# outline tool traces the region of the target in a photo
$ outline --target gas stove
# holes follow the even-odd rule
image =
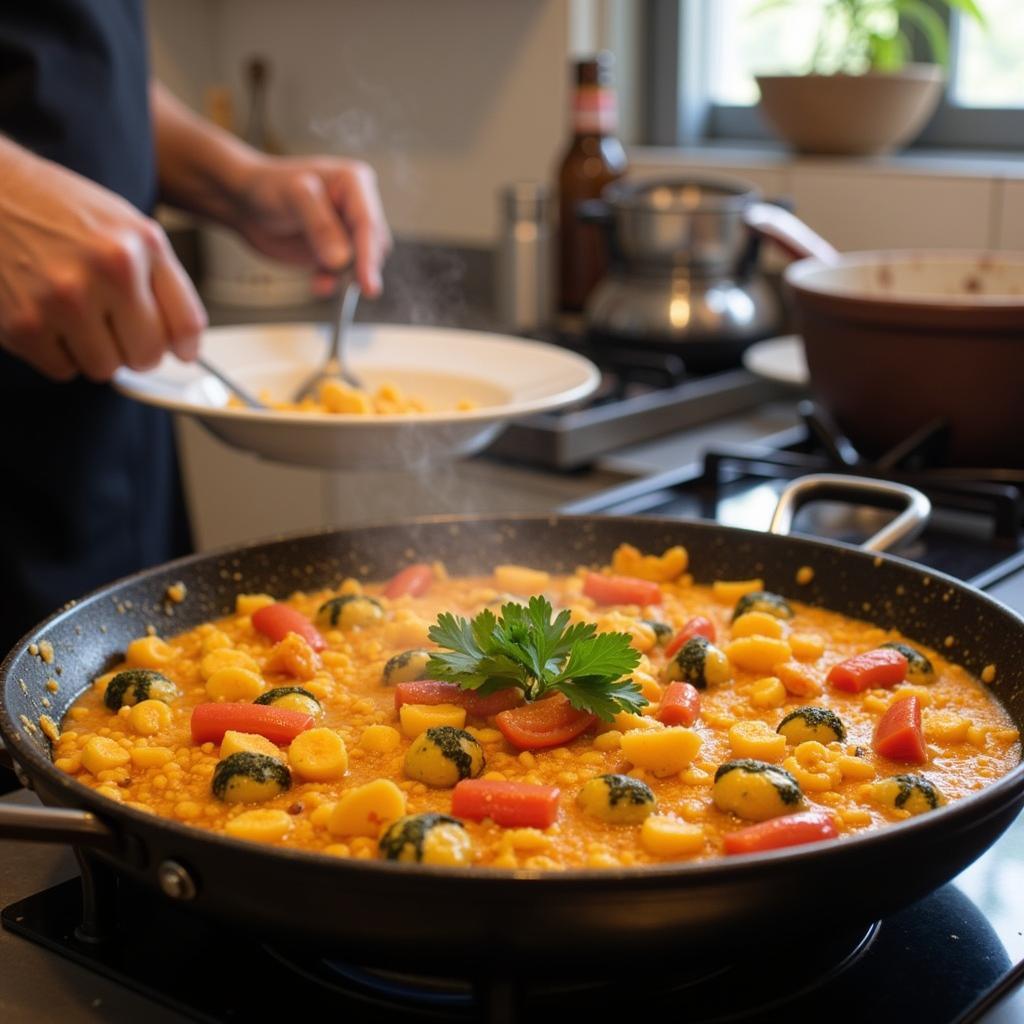
[[[16,1021],[77,1021],[218,1022],[294,1015],[297,1007],[360,1021],[523,1021],[570,1015],[596,1021],[628,1019],[640,1009],[682,1016],[689,1022],[797,1022],[827,1016],[838,1023],[909,1018],[934,1024],[1024,1021],[1024,996],[1014,987],[1024,973],[1024,828],[1023,818],[958,878],[922,901],[857,933],[822,930],[800,951],[768,945],[753,959],[738,952],[725,962],[673,958],[671,949],[638,980],[608,970],[591,975],[510,965],[490,975],[426,977],[370,969],[331,950],[288,946],[271,936],[242,933],[195,918],[162,899],[121,882],[103,942],[82,933],[82,891],[71,855],[59,850],[0,843],[0,903],[5,904],[0,945],[0,1019]],[[1024,482],[1009,474],[931,473],[912,445],[900,459],[870,463],[845,447],[815,409],[807,407],[799,425],[751,446],[717,446],[687,466],[614,487],[564,508],[566,512],[710,517],[737,526],[765,529],[784,479],[809,471],[874,473],[891,479],[910,477],[929,492],[936,510],[930,527],[895,553],[979,585],[1017,610],[1024,611],[1024,542],[1021,498]],[[820,501],[800,511],[795,530],[855,542],[877,531],[891,511]],[[32,800],[26,793],[1,799]]]
[[[560,470],[576,469],[589,464],[612,450],[745,412],[792,394],[792,389],[735,367],[708,373],[691,373],[678,354],[636,346],[596,345],[583,333],[565,332],[543,338],[584,355],[597,364],[602,373],[602,382],[596,393],[582,405],[539,415],[511,423],[488,450],[489,454],[522,463]]]

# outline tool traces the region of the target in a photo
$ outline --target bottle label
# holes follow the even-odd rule
[[[617,100],[615,90],[599,86],[582,86],[575,90],[572,111],[573,129],[576,134],[596,134],[603,135],[614,134],[617,129]]]

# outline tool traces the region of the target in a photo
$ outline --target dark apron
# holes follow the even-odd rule
[[[61,384],[50,382],[19,361],[0,352],[0,656],[34,623],[63,604],[110,580],[188,551],[190,542],[169,416],[118,396],[111,387],[80,380]],[[147,42],[141,0],[24,0],[0,5],[0,131],[36,153],[57,162],[122,195],[142,211],[152,211],[156,196],[155,158],[148,100]]]

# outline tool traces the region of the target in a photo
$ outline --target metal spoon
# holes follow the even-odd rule
[[[197,356],[196,363],[204,370],[217,379],[232,392],[249,408],[261,411],[267,411],[269,407],[248,390],[229,378],[219,369],[201,356]]]
[[[327,360],[324,364],[307,379],[295,393],[292,401],[299,402],[311,395],[315,395],[319,384],[324,380],[330,378],[339,378],[352,388],[363,389],[363,384],[345,366],[343,360],[343,342],[351,326],[361,292],[358,283],[352,279],[340,293]]]

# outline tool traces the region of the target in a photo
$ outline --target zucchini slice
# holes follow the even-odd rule
[[[380,837],[379,848],[385,859],[403,862],[452,865],[466,864],[471,858],[471,842],[462,822],[452,816],[433,812],[402,817],[393,822]]]
[[[174,683],[157,671],[149,669],[129,669],[120,672],[111,679],[104,693],[104,703],[110,710],[117,711],[123,706],[133,706],[149,698],[169,703],[181,694]]]
[[[291,787],[291,775],[288,768],[279,760],[264,754],[246,751],[242,751],[230,755],[218,763],[212,776],[212,791],[214,796],[227,803],[256,802],[273,798]]]
[[[254,703],[261,705],[272,705],[310,715],[316,718],[321,718],[323,711],[322,706],[313,693],[301,686],[284,686],[270,689],[256,698]]]
[[[657,646],[664,646],[669,642],[674,635],[672,627],[665,623],[656,620],[646,619],[640,620],[654,632]]]
[[[382,681],[385,686],[391,686],[398,683],[415,681],[427,678],[425,674],[427,664],[431,656],[429,651],[422,649],[410,649],[395,655],[388,660],[384,667],[382,674]]]
[[[483,771],[485,760],[483,748],[474,736],[465,730],[449,725],[430,727],[419,735],[408,748],[404,762],[404,770],[407,777],[436,788],[454,787],[461,779],[477,777]]]
[[[936,809],[944,803],[944,797],[935,785],[924,776],[915,774],[901,774],[873,783],[871,790],[872,796],[878,803],[891,809],[905,810],[914,815]]]
[[[345,595],[329,599],[320,606],[316,615],[316,623],[323,627],[347,629],[369,625],[383,618],[383,608],[377,600],[365,595]]]
[[[609,823],[626,825],[639,824],[656,810],[656,798],[649,786],[641,780],[629,776],[617,774],[606,774],[590,779],[580,790],[577,797],[577,803],[585,813]]]
[[[709,685],[716,685],[727,681],[731,676],[731,668],[727,657],[722,651],[703,636],[698,635],[689,639],[677,653],[667,662],[662,671],[663,682],[685,681],[699,689],[706,689]]]
[[[842,721],[836,713],[828,708],[813,706],[797,708],[785,716],[779,724],[776,731],[785,737],[788,743],[795,746],[807,741],[816,741],[826,745],[834,741],[844,742],[846,737],[846,730]]]
[[[713,789],[713,801],[720,810],[731,812],[742,818],[754,821],[762,821],[795,811],[802,803],[803,795],[800,785],[792,774],[779,766],[751,759],[738,759],[721,765],[716,772]]]
[[[760,611],[780,619],[791,619],[794,614],[793,609],[783,597],[772,592],[764,591],[755,591],[744,595],[737,601],[733,613],[732,620],[734,621],[744,614],[754,611]]]

